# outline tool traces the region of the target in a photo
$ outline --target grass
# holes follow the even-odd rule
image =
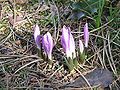
[[[0,90],[8,90],[6,89],[16,90],[20,89],[27,90],[37,88],[54,88],[58,89],[61,86],[69,82],[73,81],[79,76],[81,76],[88,72],[97,67],[109,69],[113,73],[115,78],[112,84],[111,83],[111,88],[116,90],[120,88],[120,81],[119,83],[120,75],[120,68],[119,64],[120,54],[120,8],[116,5],[120,2],[108,2],[108,4],[102,3],[102,7],[100,7],[99,13],[91,15],[92,16],[87,15],[79,20],[69,19],[69,14],[74,13],[70,7],[70,0],[62,1],[52,0],[44,3],[40,3],[36,0],[35,1],[31,0],[22,4],[13,2],[13,3],[8,2],[8,1],[4,0],[0,2],[0,6],[2,6],[0,17]],[[89,23],[90,36],[89,47],[87,50],[87,58],[83,65],[82,63],[74,75],[70,75],[68,70],[64,68],[62,60],[64,53],[61,47],[60,42],[61,29],[64,24],[71,27],[72,33],[74,37],[78,48],[78,42],[79,38],[83,41],[83,32],[81,32],[86,21]],[[53,51],[54,64],[51,69],[48,68],[48,64],[42,58],[38,57],[37,50],[34,40],[33,35],[33,26],[38,22],[42,35],[48,31],[52,34],[56,46]],[[93,17],[98,17],[97,19]]]

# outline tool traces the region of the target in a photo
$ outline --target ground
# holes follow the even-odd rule
[[[116,0],[98,0],[93,2],[93,0],[86,1],[78,0],[39,0],[1,0],[0,3],[0,90],[18,90],[33,89],[37,90],[39,88],[58,89],[62,86],[77,79],[80,76],[90,72],[96,68],[104,68],[108,70],[113,73],[114,79],[110,86],[116,90],[119,90],[120,81],[119,83],[120,75],[120,68],[119,64],[120,54],[120,2]],[[83,28],[86,21],[89,25],[89,29],[90,33],[89,40],[89,46],[85,49],[86,53],[86,57],[85,61],[81,61],[80,67],[76,70],[75,70],[74,74],[70,74],[68,69],[64,63],[63,56],[65,57],[65,53],[61,45],[60,37],[61,35],[61,30],[64,25],[69,26],[73,35],[75,39],[76,47],[76,52],[79,47],[78,42],[80,38],[83,42]],[[34,32],[33,28],[35,24],[39,24],[41,36],[43,35],[48,31],[50,32],[53,38],[55,46],[54,46],[52,54],[53,59],[53,63],[52,68],[49,67],[49,63],[38,55],[38,49],[35,43],[33,34]]]

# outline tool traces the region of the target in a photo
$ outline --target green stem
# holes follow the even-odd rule
[[[74,68],[74,66],[73,59],[68,58],[70,59],[67,60],[69,65],[68,66],[68,67],[71,72]]]
[[[77,67],[78,69],[79,65],[77,58],[76,60],[75,58],[73,62],[76,69]]]

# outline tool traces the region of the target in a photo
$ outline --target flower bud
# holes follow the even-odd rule
[[[76,55],[75,54],[75,42],[73,36],[70,31],[70,28],[65,26],[65,24],[62,29],[61,43],[64,50],[67,56],[68,59],[70,56],[71,60],[73,57],[74,59]]]
[[[42,41],[42,45],[46,54],[47,54],[49,59],[51,60],[52,58],[52,54],[53,44],[53,40],[51,34],[48,32],[43,36]]]
[[[88,27],[88,23],[86,23],[84,27],[84,41],[85,47],[88,47],[89,35]]]

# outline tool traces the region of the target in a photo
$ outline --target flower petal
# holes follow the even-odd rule
[[[33,29],[34,31],[34,36],[35,42],[38,48],[40,48],[40,41],[41,39],[39,26],[36,24]]]
[[[80,53],[82,54],[84,50],[84,46],[82,41],[80,39],[79,41],[79,45]]]
[[[72,34],[70,33],[69,46],[70,51],[72,54],[72,58],[75,58],[76,54],[75,56],[75,42]]]
[[[44,50],[48,56],[48,57],[51,61],[52,57],[51,59],[52,56],[50,55],[52,55],[53,43],[52,37],[50,33],[48,32],[43,36],[42,41],[42,43]]]
[[[85,47],[88,47],[89,35],[88,27],[88,23],[86,23],[84,27],[84,41]]]
[[[66,53],[67,57],[74,58],[75,56],[75,44],[74,39],[70,31],[70,28],[65,26],[64,24],[62,31],[61,42],[63,48]]]
[[[69,32],[66,26],[64,24],[62,31],[61,41],[63,48],[65,51],[65,53],[68,49],[68,44],[69,36]]]

